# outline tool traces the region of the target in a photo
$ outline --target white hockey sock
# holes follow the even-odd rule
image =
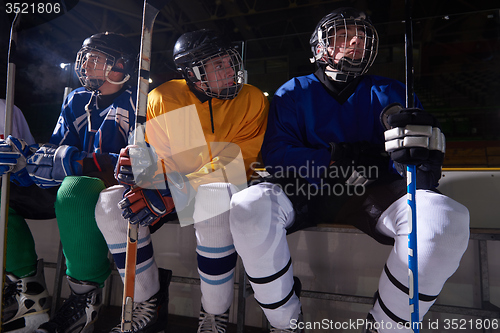
[[[233,300],[234,288],[234,274],[237,257],[229,226],[229,216],[230,198],[238,189],[233,185],[226,183],[213,183],[199,186],[196,197],[194,216],[197,244],[198,271],[200,276],[203,308],[206,312],[217,315],[226,312]]]
[[[430,191],[418,190],[416,195],[417,217],[417,240],[419,292],[420,296],[419,307],[420,321],[434,302],[446,281],[457,269],[461,258],[467,247],[469,238],[469,217],[468,210],[461,204],[443,195]],[[379,282],[379,298],[370,312],[378,323],[388,323],[379,329],[379,333],[392,332],[411,332],[407,323],[407,328],[398,326],[399,318],[409,323],[410,319],[408,288],[408,225],[406,195],[390,206],[379,219],[377,226],[377,230],[390,237],[395,238],[395,244],[390,254]]]
[[[255,298],[261,306],[267,318],[273,327],[284,329],[290,327],[290,320],[297,319],[300,311],[300,301],[293,291],[293,269],[286,236],[286,228],[293,222],[294,216],[293,208],[289,199],[280,191],[278,186],[267,183],[261,183],[235,194],[232,199],[231,206],[231,230],[235,243],[236,250],[241,257],[255,294]]]
[[[122,198],[124,190],[124,186],[113,186],[102,191],[96,206],[95,213],[97,224],[105,239],[112,254],[122,280],[124,279],[125,263],[127,239],[128,221],[121,216],[122,211],[118,208],[117,204]],[[143,302],[158,292],[160,288],[159,283],[158,269],[153,256],[153,248],[148,227],[139,226],[138,242],[137,249],[137,261],[134,298],[134,302]]]

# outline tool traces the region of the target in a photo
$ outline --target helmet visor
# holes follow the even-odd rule
[[[77,54],[75,65],[75,71],[82,85],[89,90],[97,90],[103,85],[115,63],[115,58],[111,55],[90,47],[83,47]]]
[[[230,99],[235,98],[243,86],[244,80],[244,75],[241,57],[237,51],[232,49],[227,49],[202,60],[195,66],[193,66],[192,71],[199,83],[198,86],[207,96],[222,99]]]
[[[378,36],[374,27],[369,23],[364,20],[356,19],[340,19],[336,18],[325,22],[320,28],[321,32],[319,35],[321,44],[324,45],[325,51],[323,61],[335,71],[348,77],[355,77],[366,73],[373,63],[377,53],[378,43]]]

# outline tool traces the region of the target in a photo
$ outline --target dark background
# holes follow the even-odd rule
[[[500,166],[500,0],[416,0],[413,6],[414,41],[415,91],[426,109],[440,119],[448,144],[445,166]],[[321,0],[310,1],[302,0],[173,0],[159,12],[154,28],[151,67],[152,88],[176,76],[171,56],[174,43],[182,33],[203,28],[219,30],[241,45],[250,83],[269,93],[270,99],[277,88],[291,77],[311,73],[315,68],[309,61],[311,54],[308,40],[317,22],[330,11],[341,6],[352,6],[367,11],[380,35],[379,55],[369,73],[391,77],[404,82],[404,0],[351,1]],[[28,3],[60,3],[63,15],[23,14],[18,35],[16,66],[15,104],[22,109],[36,139],[41,142],[48,140],[58,117],[65,87],[77,88],[79,83],[72,69],[75,56],[85,38],[98,32],[111,31],[124,34],[139,46],[142,18],[142,0],[48,0],[44,1],[24,1]],[[14,15],[6,14],[6,0],[0,0],[0,97],[5,97],[8,41],[10,25]],[[60,68],[60,63],[71,63],[64,69]]]

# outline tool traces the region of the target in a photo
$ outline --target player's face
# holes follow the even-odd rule
[[[206,83],[211,91],[215,93],[220,93],[222,90],[232,86],[235,84],[235,72],[233,67],[233,63],[229,54],[209,60],[205,65]]]
[[[106,61],[106,56],[102,53],[96,51],[92,51],[85,54],[82,63],[82,67],[85,71],[85,75],[90,79],[95,79],[106,80],[106,72],[107,68]]]
[[[364,55],[365,43],[365,32],[360,27],[354,26],[346,26],[346,28],[341,28],[336,31],[335,35],[330,38],[330,43],[328,50],[329,55],[333,58],[335,63],[339,63],[339,60],[345,57],[350,59],[357,60],[361,59]]]

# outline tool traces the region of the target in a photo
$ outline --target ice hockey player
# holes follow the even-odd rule
[[[28,187],[20,186],[14,182],[10,184],[7,233],[6,277],[3,297],[4,301],[2,331],[7,332],[16,330],[25,331],[26,327],[36,328],[40,324],[49,320],[49,295],[46,288],[43,272],[43,268],[36,269],[44,264],[42,260],[37,261],[35,250],[17,251],[15,244],[19,242],[29,242],[34,246],[31,235],[27,226],[25,219],[38,217],[45,218],[55,218],[53,204],[55,197],[55,193],[40,189],[34,184]],[[0,98],[0,130],[2,140],[0,142],[0,160],[11,159],[12,165],[0,165],[1,174],[14,169],[17,163],[18,153],[13,153],[11,147],[5,141],[5,128],[4,124],[6,105],[6,100]],[[27,122],[21,110],[15,104],[12,111],[12,136],[23,139],[27,145],[35,145],[35,140],[32,135]],[[30,200],[32,191],[36,191],[37,201]],[[49,205],[46,207],[38,205],[38,202]]]
[[[133,75],[138,61],[137,52],[128,39],[119,34],[108,32],[93,35],[86,39],[76,56],[75,71],[83,86],[70,93],[64,102],[60,116],[49,142],[33,153],[20,139],[9,137],[6,141],[17,152],[22,154],[17,163],[26,162],[26,172],[19,174],[25,183],[33,182],[41,188],[50,189],[58,186],[55,211],[67,267],[67,274],[71,294],[49,321],[40,325],[35,331],[41,333],[92,332],[102,301],[102,288],[110,272],[107,245],[95,222],[95,206],[100,192],[107,187],[115,184],[114,171],[120,149],[126,146],[135,120],[136,89],[131,87],[128,82]],[[162,289],[141,305],[141,310],[155,321],[166,320],[168,296],[167,291],[171,271],[161,271]],[[17,252],[34,251],[31,239],[9,239],[9,251],[14,248]],[[24,290],[20,300],[31,297]],[[29,313],[21,313],[17,315],[28,317]],[[30,256],[36,260],[36,252]],[[18,306],[23,309],[25,303]],[[158,308],[164,309],[158,314]]]
[[[271,103],[268,126],[262,148],[263,162],[272,176],[268,181],[250,187],[233,195],[231,203],[230,226],[236,250],[241,257],[257,300],[272,326],[272,332],[303,332],[300,323],[302,310],[298,291],[294,289],[293,266],[286,238],[286,234],[315,224],[334,223],[354,225],[381,243],[393,246],[381,276],[374,306],[369,312],[367,322],[390,323],[393,330],[380,329],[378,333],[411,331],[407,329],[396,329],[397,324],[410,321],[408,287],[406,182],[403,176],[406,164],[418,165],[417,199],[420,302],[420,316],[424,316],[440,292],[445,282],[456,270],[468,243],[469,218],[468,211],[464,206],[441,194],[435,188],[441,175],[444,148],[443,137],[433,116],[423,111],[419,101],[415,109],[400,109],[405,103],[405,86],[399,82],[388,78],[366,74],[377,55],[378,33],[364,13],[353,8],[340,8],[324,16],[317,25],[309,41],[318,70],[314,74],[293,78],[278,89]],[[379,119],[384,109],[394,103],[400,103],[387,109],[387,128],[398,127],[400,135],[388,139],[388,155],[384,149],[384,128]],[[422,125],[425,131],[420,133],[411,125]],[[373,327],[366,326],[367,332],[374,332]],[[426,144],[412,146],[415,141]],[[433,132],[435,140],[427,139]]]
[[[128,220],[139,225],[138,266],[135,284],[135,296],[144,299],[155,293],[158,288],[158,282],[150,240],[149,224],[157,228],[159,218],[177,213],[180,221],[193,219],[197,242],[198,271],[200,275],[202,297],[198,332],[225,332],[228,321],[229,308],[233,300],[234,274],[237,258],[229,228],[229,204],[231,195],[238,190],[237,186],[244,185],[252,174],[252,163],[257,160],[267,123],[268,101],[260,90],[243,82],[242,60],[234,46],[217,32],[203,29],[181,35],[176,42],[173,53],[174,62],[184,78],[172,80],[161,85],[148,94],[148,120],[146,124],[146,135],[149,143],[155,150],[159,160],[156,176],[158,188],[146,188],[142,181],[136,189],[124,191],[124,186],[111,187],[102,192],[96,208],[97,222],[117,263],[124,263],[116,259],[124,257]],[[118,179],[127,186],[135,184],[134,172],[130,173],[130,165],[134,165],[134,155],[142,157],[141,148],[128,147],[120,154]],[[195,215],[185,216],[191,205]],[[123,273],[124,265],[118,264],[119,271]],[[185,197],[177,189],[184,188]],[[164,185],[168,180],[169,188]],[[118,201],[122,209],[117,208]]]

